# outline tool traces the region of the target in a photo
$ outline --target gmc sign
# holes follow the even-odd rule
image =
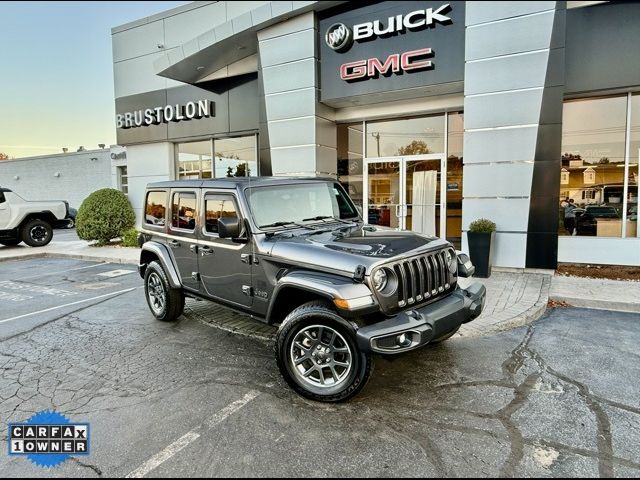
[[[392,73],[408,72],[428,69],[433,67],[433,62],[424,58],[432,55],[432,48],[424,48],[406,52],[401,54],[396,53],[388,56],[383,64],[378,58],[373,58],[342,64],[340,68],[340,79],[347,81],[353,81],[370,78],[375,78],[379,75],[389,75]]]

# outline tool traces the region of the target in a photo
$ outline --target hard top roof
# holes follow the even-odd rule
[[[146,188],[219,188],[232,189],[250,186],[254,187],[308,182],[313,181],[323,181],[321,182],[331,181],[335,182],[336,178],[326,177],[295,177],[273,176],[268,177],[228,177],[216,179],[180,180],[149,183]]]

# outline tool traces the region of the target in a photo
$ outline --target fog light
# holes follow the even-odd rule
[[[406,347],[412,344],[412,334],[410,333],[402,333],[396,337],[396,345],[399,347]]]

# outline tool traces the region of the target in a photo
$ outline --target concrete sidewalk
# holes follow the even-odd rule
[[[553,300],[565,302],[572,306],[597,309],[640,313],[640,281],[622,281],[555,275],[552,279],[549,297]]]
[[[48,245],[44,247],[33,248],[22,244],[12,247],[0,246],[0,262],[4,261],[43,257],[60,257],[102,262],[138,265],[140,253],[140,248],[121,247],[116,245],[101,247],[90,246],[86,241],[77,239],[75,235],[69,239],[72,232],[64,234],[54,234],[54,240]]]
[[[540,317],[546,310],[552,275],[542,273],[510,272],[494,269],[490,278],[474,278],[470,279],[460,278],[459,283],[463,288],[472,282],[478,281],[485,285],[487,292],[485,307],[482,314],[477,319],[470,323],[462,326],[457,335],[466,337],[484,335],[517,327],[530,323]]]

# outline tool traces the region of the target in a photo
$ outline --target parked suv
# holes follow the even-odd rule
[[[269,324],[279,325],[275,348],[276,360],[283,377],[296,392],[311,399],[328,402],[343,401],[359,393],[371,374],[373,354],[394,355],[453,337],[462,324],[477,318],[485,303],[485,287],[478,282],[463,290],[457,283],[458,276],[472,276],[474,268],[466,255],[457,253],[448,241],[420,234],[366,225],[342,186],[333,179],[306,178],[256,177],[154,183],[147,186],[140,243],[142,248],[139,271],[144,280],[146,299],[153,315],[160,320],[173,321],[183,312],[185,296],[207,299],[248,314]]]
[[[53,228],[65,228],[69,223],[69,207],[66,201],[27,201],[17,194],[6,188],[0,188],[0,244],[7,246],[18,245],[21,241],[32,247],[45,246],[50,242],[53,236]]]

